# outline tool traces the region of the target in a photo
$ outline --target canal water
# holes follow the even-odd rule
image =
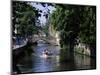
[[[27,55],[27,54],[21,58],[19,58],[19,63],[18,61],[17,65],[19,69],[22,73],[32,73],[47,72],[62,71],[78,70],[86,69],[84,70],[91,69],[95,69],[95,61],[94,59],[89,57],[90,56],[85,56],[80,54],[74,53],[74,57],[73,61],[69,61],[65,63],[63,62],[61,63],[59,59],[60,57],[59,58],[60,51],[60,47],[58,46],[56,46],[48,44],[39,44],[35,46],[32,46],[32,48],[34,51],[31,55]],[[49,49],[47,50],[53,54],[47,57],[43,56],[43,50],[46,50],[44,49]]]

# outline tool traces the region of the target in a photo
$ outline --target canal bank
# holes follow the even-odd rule
[[[32,49],[32,45],[34,45],[32,42],[32,44],[27,41],[26,40],[23,44],[19,45],[17,45],[13,46],[12,51],[12,65],[13,63],[12,68],[12,73],[21,73],[21,72],[18,66],[17,65],[19,60],[24,57],[24,56],[29,55],[33,52],[34,52]]]

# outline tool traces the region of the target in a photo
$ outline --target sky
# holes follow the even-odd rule
[[[39,18],[41,25],[45,25],[46,21],[46,19],[44,15],[43,17],[44,13],[48,13],[48,8],[50,10],[50,14],[56,9],[52,6],[47,6],[46,4],[46,7],[44,7],[40,4],[35,4],[37,3],[33,2],[30,4],[37,9],[42,10],[41,17],[39,17]]]

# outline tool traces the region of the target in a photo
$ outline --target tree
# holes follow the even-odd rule
[[[40,15],[38,12],[39,11],[35,9],[37,8],[31,6],[29,2],[23,2],[17,1],[13,1],[12,4],[12,10],[13,8],[12,12],[12,16],[13,22],[12,21],[13,25],[12,28],[13,26],[13,32],[15,30],[15,26],[17,30],[17,34],[19,34],[23,36],[33,35],[31,34],[39,32],[37,30],[36,22],[38,18]]]
[[[83,6],[71,5],[67,5],[57,4],[55,5],[56,9],[53,13],[52,15],[51,13],[51,23],[52,27],[55,31],[59,31],[61,33],[60,38],[61,36],[61,41],[60,41],[62,49],[63,48],[64,48],[68,46],[69,49],[66,49],[71,51],[68,53],[73,53],[75,44],[76,44],[77,40],[77,39],[81,39],[81,42],[84,42],[86,44],[91,45],[91,47],[95,47],[94,48],[96,47],[92,45],[94,45],[95,45],[96,41],[95,42],[96,36],[96,25],[95,21],[96,23],[95,19],[96,21],[95,14],[96,16],[95,7],[93,6]],[[62,53],[63,56],[66,51],[63,51],[63,55]],[[65,56],[68,57],[65,54],[64,59],[65,57]],[[70,56],[72,55],[74,54],[70,54]]]
[[[79,35],[80,41],[84,43],[89,46],[89,47],[91,50],[91,56],[96,56],[96,7],[94,6],[85,6],[83,9],[82,7],[80,13],[81,11],[81,17],[80,30]]]

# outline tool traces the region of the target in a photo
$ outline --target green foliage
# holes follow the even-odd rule
[[[81,41],[82,42],[83,42],[90,45],[93,44],[91,45],[95,45],[96,41],[96,7],[94,6],[85,6],[69,5],[62,5],[60,4],[58,5],[59,4],[55,5],[56,9],[53,13],[52,15],[51,13],[51,24],[53,27],[55,31],[59,31],[61,34],[61,44],[69,44],[67,43],[75,45],[76,39],[80,39]]]
[[[79,36],[81,39],[81,41],[87,44],[91,45],[95,45],[96,43],[96,8],[94,7],[85,7],[81,9],[81,13],[82,13],[81,17],[81,21],[79,22],[81,22],[80,27],[80,31]]]
[[[60,56],[61,55],[60,59],[61,61],[65,61],[69,59],[74,58],[73,53],[75,44],[80,43],[77,40],[77,39],[81,41],[80,42],[85,44],[89,46],[91,50],[91,55],[94,56],[96,55],[95,51],[96,47],[96,7],[94,6],[85,6],[69,5],[62,5],[60,4],[58,5],[59,4],[55,5],[56,9],[53,13],[50,18],[51,24],[50,24],[52,28],[56,31],[59,31],[60,33],[60,45],[62,49],[61,52]],[[82,51],[84,50],[80,50],[80,52]]]
[[[37,28],[35,24],[36,21],[38,16],[39,16],[38,13],[38,11],[27,2],[13,1],[12,4],[12,10],[13,8],[12,12],[13,24],[13,28],[14,30],[16,26],[17,30],[17,33],[23,35],[32,35],[32,34],[37,32]]]

